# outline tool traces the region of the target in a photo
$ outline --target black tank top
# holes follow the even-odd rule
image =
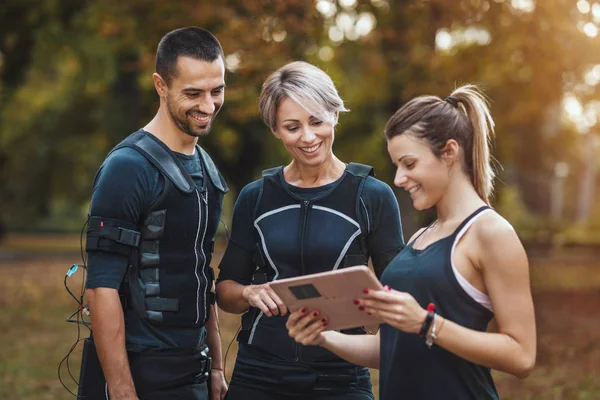
[[[499,398],[490,373],[490,369],[465,360],[434,344],[431,349],[426,346],[424,339],[415,334],[402,332],[384,323],[381,327],[380,400],[401,399],[412,399],[427,400],[432,399],[458,400],[471,399],[476,400],[495,399]],[[411,294],[424,309],[431,302],[436,305],[436,313],[467,328],[485,332],[494,314],[469,296],[459,284],[452,269],[451,254],[453,245],[458,234],[469,221],[489,207],[485,206],[477,210],[462,222],[453,234],[432,243],[424,249],[413,249],[414,241],[407,245],[390,263],[382,275],[381,282],[395,289]]]

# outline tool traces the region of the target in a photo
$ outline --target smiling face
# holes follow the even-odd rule
[[[188,57],[179,57],[177,63],[177,73],[166,87],[164,93],[167,109],[170,117],[174,124],[184,133],[194,137],[208,135],[213,121],[224,101],[224,65],[221,56],[211,62],[199,60]]]
[[[397,168],[394,180],[395,185],[409,192],[415,209],[420,210],[428,209],[434,206],[440,201],[447,190],[450,182],[450,172],[448,164],[434,154],[425,140],[419,139],[408,133],[395,136],[388,141],[388,149],[392,162]]]
[[[337,116],[332,113],[328,119],[324,116],[318,117],[311,114],[296,102],[289,98],[284,98],[279,105],[277,109],[277,124],[276,128],[273,132],[282,142],[297,163],[304,166],[313,167],[323,164],[332,154],[332,146],[334,139],[334,123]]]

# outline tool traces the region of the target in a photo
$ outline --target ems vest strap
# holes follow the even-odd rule
[[[269,266],[265,259],[261,246],[257,243],[255,246],[253,254],[253,261],[257,268],[252,277],[252,284],[254,285],[263,284],[271,281],[274,275],[273,270]]]
[[[166,220],[166,209],[151,211],[146,218],[143,224],[143,236],[145,241],[159,239],[163,236],[164,232],[164,228]]]
[[[368,176],[375,176],[374,170],[373,167],[367,165],[356,163],[351,163],[347,165],[347,170],[354,175],[360,177],[365,178]]]
[[[141,276],[142,281],[147,282],[158,282],[159,280],[159,269],[157,268],[144,268],[139,271],[140,278]]]
[[[246,329],[243,326],[242,328],[237,335],[237,339],[239,342],[247,344],[249,340],[250,332],[250,328]]]
[[[213,305],[216,303],[216,293],[212,292],[213,291],[208,291],[207,294],[207,303]],[[208,265],[207,270],[209,277],[209,282],[214,282],[215,280],[215,273],[213,268],[209,266]],[[214,242],[213,240],[213,244],[214,246]]]
[[[178,189],[185,193],[190,193],[194,190],[195,185],[190,175],[184,169],[179,162],[164,145],[148,135],[145,135],[132,145],[132,146],[146,156],[149,161],[153,164],[167,177],[169,178]]]
[[[160,283],[158,282],[146,282],[144,286],[145,286],[145,295],[148,297],[156,296],[156,297],[160,296]]]
[[[209,291],[207,294],[207,303],[211,305],[214,305],[216,302],[216,294],[213,292]]]
[[[220,191],[226,194],[229,190],[224,180],[221,176],[216,166],[211,158],[205,150],[198,145],[196,145],[197,150],[202,158],[206,171],[214,186]]]
[[[163,322],[163,313],[159,311],[156,311],[146,310],[145,313],[148,319],[151,323],[158,324],[162,324]]]
[[[262,177],[265,177],[274,175],[280,171],[281,167],[276,167],[272,168],[262,171]]]
[[[259,309],[254,307],[250,307],[247,312],[242,315],[242,326],[237,336],[237,340],[243,343],[248,343],[253,324],[255,323],[255,321],[259,314]]]
[[[172,311],[174,312],[179,310],[179,299],[166,298],[154,297],[150,297],[145,299],[146,310],[157,311]]]
[[[264,256],[263,255],[262,249],[260,243],[257,243],[254,248],[253,255],[253,261],[258,268],[259,269],[263,269],[267,268],[267,263]]]
[[[355,176],[362,178],[358,191],[358,195],[357,199],[356,208],[357,215],[361,215],[361,212],[358,210],[362,207],[360,203],[362,191],[365,183],[368,176],[375,176],[373,167],[367,165],[356,163],[350,163],[347,167],[348,171]],[[366,243],[366,235],[370,234],[368,222],[365,226],[361,218],[359,221],[363,233],[360,237],[359,241],[362,251],[362,253],[368,257],[368,253]],[[368,214],[364,216],[368,219]],[[347,260],[349,262],[353,262],[355,261]],[[359,263],[365,263],[364,259],[363,261]]]
[[[102,251],[111,252],[124,255],[131,255],[131,247],[139,247],[140,241],[140,232],[135,230],[135,225],[125,221],[94,216],[90,216],[88,220],[88,225],[86,245],[86,251]]]

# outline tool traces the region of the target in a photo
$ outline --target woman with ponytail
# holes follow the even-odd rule
[[[417,232],[402,251],[391,261],[381,278],[386,290],[370,291],[356,301],[354,306],[382,320],[380,332],[374,336],[353,337],[327,330],[327,325],[312,317],[311,310],[291,314],[287,324],[290,335],[299,343],[319,345],[354,363],[380,369],[380,399],[499,399],[490,372],[491,367],[525,379],[535,365],[536,343],[534,312],[530,288],[527,256],[513,228],[488,205],[494,176],[489,147],[494,125],[485,98],[474,85],[459,87],[444,100],[434,96],[423,96],[413,99],[396,112],[387,123],[385,130],[389,154],[397,170],[393,184],[409,192],[415,208],[421,210],[437,207],[437,220]],[[486,332],[492,317],[496,320],[497,332]]]

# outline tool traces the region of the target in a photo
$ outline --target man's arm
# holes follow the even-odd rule
[[[86,291],[90,310],[92,331],[97,352],[106,379],[111,400],[121,400],[138,399],[129,366],[125,345],[125,333],[123,313],[118,291],[110,288],[93,288]]]
[[[127,271],[130,256],[119,252],[113,252],[108,249],[95,249],[89,248],[88,252],[87,298],[90,309],[94,339],[102,368],[106,378],[111,399],[137,399],[129,367],[125,344],[125,328],[123,312],[118,292]],[[159,173],[145,158],[141,153],[129,148],[123,148],[115,151],[105,160],[96,177],[90,207],[90,216],[109,219],[127,225],[137,226],[143,213],[156,199],[162,188],[159,179]]]
[[[212,370],[210,371],[211,387],[211,400],[223,400],[228,389],[226,383],[224,376],[224,367],[222,355],[220,333],[218,323],[218,317],[216,305],[210,305],[210,316],[206,325],[207,335],[206,341],[209,351],[209,355],[212,359]]]

